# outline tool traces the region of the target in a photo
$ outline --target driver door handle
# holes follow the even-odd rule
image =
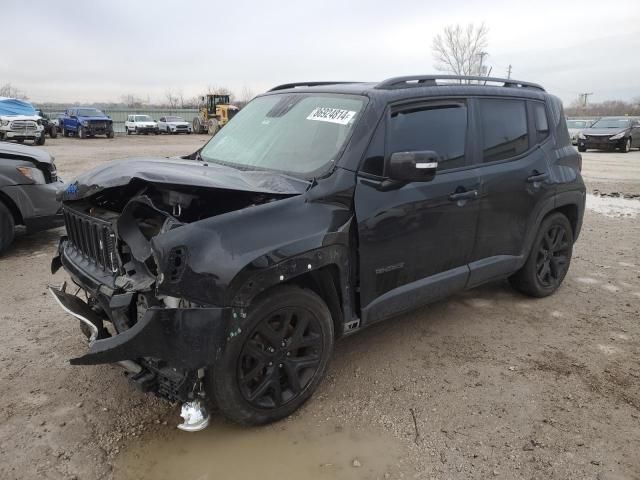
[[[549,175],[548,173],[542,173],[534,172],[534,174],[528,177],[527,178],[527,182],[530,183],[541,182],[547,179],[548,179]]]
[[[478,191],[474,189],[475,190],[471,190],[462,192],[453,193],[448,196],[449,200],[452,201],[467,200],[471,200],[477,198],[478,194]]]

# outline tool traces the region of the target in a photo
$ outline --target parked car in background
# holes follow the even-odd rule
[[[128,115],[127,119],[125,122],[125,130],[128,136],[133,133],[138,134],[145,134],[145,135],[150,133],[159,134],[160,132],[158,125],[149,115]]]
[[[426,75],[394,78],[378,83],[318,83],[281,85],[254,99],[199,150],[182,159],[155,157],[109,162],[76,178],[62,194],[68,236],[63,237],[51,265],[53,273],[63,267],[79,289],[50,288],[58,302],[84,324],[90,346],[70,362],[75,365],[118,364],[130,372],[129,378],[144,390],[182,404],[183,430],[194,431],[207,427],[208,417],[204,403],[208,399],[226,417],[243,424],[265,424],[290,415],[308,399],[324,377],[336,339],[457,292],[507,277],[518,291],[537,298],[551,295],[560,287],[570,266],[573,245],[581,230],[585,203],[580,154],[571,147],[561,101],[536,84],[509,79]]]
[[[16,141],[22,144],[25,140],[32,141],[34,144],[41,145],[45,143],[45,133],[41,120],[33,106],[28,102],[23,100],[12,98],[0,97],[0,140],[11,141]]]
[[[111,118],[98,109],[91,107],[74,107],[66,110],[61,118],[62,120],[63,136],[67,137],[73,135],[81,138],[92,137],[96,135],[104,135],[110,138],[114,138],[113,124]]]
[[[49,116],[40,109],[36,109],[37,115],[41,117],[41,124],[43,125],[45,134],[47,134],[52,138],[57,138],[58,128],[58,123],[57,119],[52,121]]]
[[[169,134],[176,134],[181,133],[192,134],[192,127],[190,123],[185,121],[182,117],[178,116],[167,116],[165,117],[161,117],[158,122],[158,127],[160,131]]]
[[[611,151],[617,149],[625,153],[636,147],[640,148],[640,121],[636,118],[624,116],[622,117],[615,117],[602,117],[578,135],[578,150],[583,153],[588,149],[595,149]]]
[[[64,224],[60,203],[56,198],[56,192],[63,182],[58,177],[53,157],[46,151],[30,146],[0,142],[0,254],[13,242],[16,225],[24,225],[29,233],[60,226]]]
[[[586,128],[589,128],[594,122],[594,120],[582,119],[567,119],[567,125],[569,134],[571,139],[571,143],[574,145],[578,145],[578,136],[580,132]]]

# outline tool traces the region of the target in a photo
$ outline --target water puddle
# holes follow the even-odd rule
[[[192,433],[173,431],[162,437],[147,435],[120,456],[114,470],[115,480],[176,480],[237,480],[256,479],[265,480],[302,479],[340,479],[351,480],[395,477],[401,452],[401,443],[393,437],[379,432],[366,432],[351,430],[334,425],[313,426],[305,425],[298,419],[269,426],[256,428],[246,428],[219,421],[212,424],[204,432]]]
[[[640,200],[621,197],[602,196],[598,195],[587,194],[586,199],[586,207],[591,210],[609,217],[617,217],[634,218],[640,214]]]

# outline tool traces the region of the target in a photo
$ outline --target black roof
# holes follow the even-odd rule
[[[474,95],[525,97],[537,99],[543,99],[548,95],[540,85],[534,83],[510,79],[487,77],[472,77],[445,75],[415,75],[417,76],[394,77],[381,82],[303,82],[284,84],[273,88],[266,94],[273,93],[296,92],[350,94],[372,97],[384,97],[388,100],[399,100],[420,97]]]

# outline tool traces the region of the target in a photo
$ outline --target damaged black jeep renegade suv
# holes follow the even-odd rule
[[[78,178],[61,192],[67,235],[61,239],[52,272],[63,266],[75,285],[72,289],[50,288],[60,305],[79,320],[89,340],[88,352],[70,362],[76,365],[115,363],[125,367],[128,377],[142,389],[183,404],[184,429],[198,430],[206,425],[208,400],[230,419],[245,424],[264,424],[290,415],[309,398],[324,376],[336,339],[451,294],[505,277],[518,291],[539,298],[553,293],[564,280],[583,219],[585,188],[580,174],[581,157],[571,145],[561,102],[538,85],[520,81],[474,77],[418,76],[389,79],[378,84],[327,82],[282,85],[253,100],[198,152],[180,159],[154,158],[110,162]]]

